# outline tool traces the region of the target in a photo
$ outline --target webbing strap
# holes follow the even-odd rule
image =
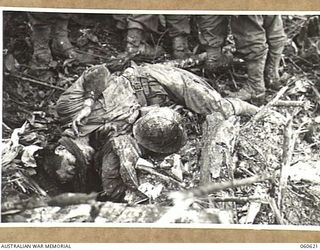
[[[142,107],[147,106],[147,100],[145,94],[143,85],[140,77],[132,77],[131,81],[131,85],[134,91],[139,103]]]

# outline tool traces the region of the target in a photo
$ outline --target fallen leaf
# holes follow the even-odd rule
[[[43,148],[36,145],[29,145],[31,146],[24,147],[23,154],[22,152],[21,160],[23,163],[25,167],[29,167],[33,168],[37,167],[36,161],[34,157],[34,153],[40,149],[42,149]]]
[[[160,196],[161,193],[164,187],[162,184],[159,184],[155,186],[147,182],[142,184],[138,187],[138,190],[147,196],[151,199],[153,199],[153,200]]]
[[[153,168],[155,168],[154,164],[153,164],[150,162],[142,158],[139,158],[136,163],[136,167],[139,166]]]
[[[290,167],[289,176],[291,180],[296,181],[308,181],[313,183],[320,184],[320,168],[319,170],[320,161],[314,161],[304,162],[300,161]]]
[[[12,54],[9,54],[5,56],[4,62],[5,70],[9,71],[10,72],[14,72],[18,69],[20,65],[19,64]]]
[[[182,164],[180,155],[176,154],[174,154],[173,157],[173,167],[171,169],[172,174],[178,179],[178,180],[183,181],[183,164]]]

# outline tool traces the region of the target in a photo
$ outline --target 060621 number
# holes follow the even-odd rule
[[[305,249],[314,249],[318,248],[318,244],[312,243],[303,243],[305,244],[300,244],[300,248]]]

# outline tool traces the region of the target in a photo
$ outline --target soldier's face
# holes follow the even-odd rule
[[[64,146],[60,145],[55,149],[55,154],[60,158],[61,162],[60,166],[55,172],[58,179],[62,184],[68,183],[74,179],[76,172],[76,160],[75,156],[70,153]]]

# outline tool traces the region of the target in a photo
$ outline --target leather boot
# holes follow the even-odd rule
[[[52,59],[51,50],[50,52],[49,43],[51,30],[50,25],[34,25],[33,27],[32,25],[32,30],[33,52],[31,63],[31,67],[41,67],[48,66]]]
[[[257,101],[261,101],[264,99],[265,95],[264,71],[264,69],[266,56],[264,56],[258,60],[252,60],[247,62],[247,66],[248,78],[247,83],[237,92],[228,92],[228,97],[238,98],[242,100],[248,101],[250,100]]]
[[[269,46],[269,50],[268,54],[264,73],[265,75],[265,83],[267,87],[275,90],[279,90],[282,86],[280,82],[279,68],[281,59],[281,55],[283,50],[283,43],[282,43],[278,45],[280,46]]]
[[[68,19],[58,19],[55,23],[53,30],[52,51],[55,54],[64,57],[64,58],[77,59],[81,60],[81,56],[80,54],[76,52],[74,47],[71,43],[68,37]]]
[[[172,43],[172,54],[173,58],[178,59],[183,59],[187,58],[191,56],[191,52],[189,49],[187,36],[177,36],[173,38]]]
[[[153,47],[146,42],[145,34],[143,30],[135,28],[131,28],[133,29],[128,29],[127,34],[127,36],[126,53],[130,55],[136,55],[143,56],[149,58],[155,58],[160,56],[165,53],[164,52],[163,48],[160,46]]]
[[[141,45],[145,43],[145,40],[144,31],[140,29],[135,29],[128,29],[127,34],[126,48],[126,52],[130,54],[134,54],[138,53]]]
[[[222,48],[220,47],[208,47],[206,48],[207,58],[205,64],[205,68],[210,71],[215,72],[219,67],[223,67],[228,65],[232,60],[232,56],[231,58],[229,58],[222,53]]]

